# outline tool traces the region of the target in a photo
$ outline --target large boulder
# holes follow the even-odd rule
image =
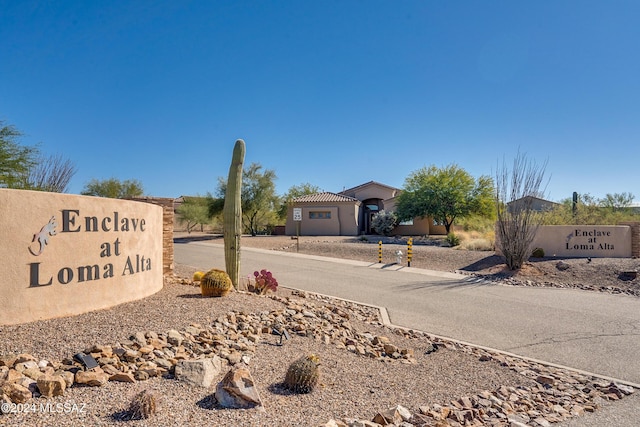
[[[179,360],[175,367],[175,378],[180,381],[193,385],[207,388],[211,386],[215,378],[220,372],[222,363],[220,358],[217,355],[212,358],[186,360]]]
[[[56,375],[42,375],[37,380],[37,387],[42,396],[49,397],[59,396],[63,395],[67,385],[65,380],[62,376]]]
[[[230,370],[216,388],[215,395],[217,401],[223,408],[234,409],[244,409],[257,408],[264,410],[263,405],[252,377],[247,367],[237,366]]]

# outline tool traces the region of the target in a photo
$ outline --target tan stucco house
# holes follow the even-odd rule
[[[286,228],[286,235],[319,235],[354,236],[366,234],[374,234],[371,228],[371,221],[374,215],[380,211],[394,211],[397,197],[402,190],[376,182],[371,181],[366,183],[343,191],[339,193],[323,192],[301,197],[293,200],[288,209]],[[414,220],[398,225],[392,234],[401,235],[413,235],[446,234],[444,226],[434,225],[432,218],[415,218]],[[301,214],[300,221],[294,221],[294,209]]]

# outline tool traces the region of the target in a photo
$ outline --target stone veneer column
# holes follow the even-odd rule
[[[625,225],[630,226],[632,235],[632,257],[636,258],[640,258],[640,222],[622,222],[617,225]]]
[[[161,206],[163,209],[163,275],[174,275],[174,248],[173,244],[174,210],[174,199],[170,198],[144,197],[135,197],[130,200],[140,201]]]

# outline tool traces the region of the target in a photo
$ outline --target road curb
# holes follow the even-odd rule
[[[494,348],[459,340],[446,336],[434,334],[414,328],[399,326],[392,323],[387,309],[383,307],[310,291],[295,288],[285,287],[309,293],[374,308],[380,313],[381,322],[386,326],[407,330],[415,330],[436,338],[463,345],[517,358],[526,361],[590,376],[604,380],[626,385],[640,390],[640,384],[559,364],[516,354]],[[346,264],[368,268],[373,268],[430,275],[443,278],[462,279],[466,281],[481,284],[489,283],[499,285],[499,283],[492,282],[459,273],[443,272],[407,267],[396,264],[387,264],[366,262],[319,256],[253,248],[241,248],[244,250],[286,257],[295,257]],[[216,246],[223,246],[215,243],[193,242],[197,245]]]
[[[311,291],[290,287],[285,287],[288,289],[342,301],[372,308],[378,310],[380,315],[381,321],[384,325],[391,328],[395,328],[407,331],[418,331],[429,336],[461,345],[497,353],[505,356],[517,358],[528,362],[535,363],[545,366],[566,370],[583,375],[589,376],[635,388],[636,390],[640,390],[640,384],[591,372],[586,371],[555,363],[520,355],[502,350],[476,344],[444,336],[431,333],[427,331],[422,331],[415,328],[410,328],[396,325],[391,322],[389,314],[385,307],[360,302]]]

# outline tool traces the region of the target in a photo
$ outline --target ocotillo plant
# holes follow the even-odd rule
[[[238,139],[235,144],[227,182],[223,212],[223,223],[225,254],[225,264],[227,272],[234,286],[237,290],[239,282],[240,260],[240,242],[242,231],[242,218],[241,197],[243,166],[245,151],[245,144],[243,140]]]

